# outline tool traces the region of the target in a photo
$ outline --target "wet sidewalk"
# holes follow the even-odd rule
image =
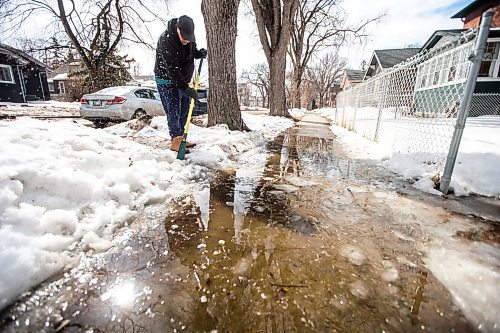
[[[498,224],[472,215],[466,215],[442,208],[442,200],[422,194],[368,161],[355,161],[348,159],[323,118],[306,114],[296,126],[285,131],[266,147],[265,155],[249,157],[236,172],[218,173],[210,182],[200,182],[198,192],[165,205],[147,207],[129,228],[116,235],[116,246],[106,253],[82,259],[78,267],[45,283],[2,313],[0,325],[5,332],[408,332],[476,332],[480,322],[482,331],[496,331],[494,311],[477,311],[481,307],[469,308],[471,302],[489,302],[490,308],[498,305],[498,288],[490,298],[468,292],[469,283],[465,280],[462,291],[449,276],[460,272],[453,267],[457,255],[465,261],[480,257],[485,268],[493,269],[493,275],[486,275],[481,283],[494,284],[500,263]],[[457,306],[457,296],[463,303]]]

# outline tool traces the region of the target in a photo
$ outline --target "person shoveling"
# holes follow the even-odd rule
[[[196,90],[188,86],[194,70],[194,59],[202,59],[206,58],[207,52],[204,48],[197,50],[194,33],[194,25],[193,21],[190,17],[183,15],[168,22],[167,30],[164,31],[159,38],[156,51],[156,59],[154,72],[157,85],[163,107],[167,116],[169,132],[171,139],[170,150],[178,152],[182,143],[184,131],[188,117],[189,110],[191,99],[198,100],[198,96]],[[188,141],[185,147],[192,147],[196,144]]]

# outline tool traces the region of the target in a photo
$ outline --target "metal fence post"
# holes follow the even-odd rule
[[[379,132],[383,110],[385,106],[386,90],[385,92],[386,86],[386,82],[387,78],[386,77],[382,77],[382,84],[381,95],[378,102],[378,110],[379,108],[376,129],[373,141],[378,142],[379,138]]]
[[[458,152],[461,139],[465,125],[468,110],[470,106],[472,97],[475,87],[480,67],[482,61],[484,56],[485,47],[491,24],[493,15],[493,11],[490,9],[483,14],[479,31],[476,41],[474,52],[471,59],[472,62],[465,86],[464,93],[461,98],[457,119],[453,136],[451,142],[443,174],[440,185],[440,191],[447,195],[450,183]]]
[[[345,128],[345,117],[346,109],[344,106],[343,110],[341,122],[341,126]]]
[[[333,123],[336,125],[337,112],[339,105],[338,101],[339,95],[337,94],[335,101],[335,109]]]
[[[345,93],[341,92],[340,100],[338,101],[341,103],[337,103],[337,108],[335,110],[335,117],[334,121],[335,125],[338,125],[338,119],[339,107],[344,106],[344,94]]]
[[[359,94],[356,99],[354,112],[352,124],[352,131],[356,132],[356,122],[357,112],[359,105]]]

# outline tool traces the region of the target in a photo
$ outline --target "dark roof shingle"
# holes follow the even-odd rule
[[[348,69],[344,71],[349,81],[362,81],[365,73],[365,71],[361,70],[356,70]]]
[[[402,49],[396,49],[376,50],[374,51],[383,69],[394,67],[397,64],[402,62],[407,59],[410,58],[419,52],[420,48],[404,48]]]
[[[32,62],[41,67],[49,69],[48,68],[48,66],[36,59],[31,56],[20,50],[5,44],[0,44],[0,52],[7,54],[16,58],[20,58],[26,62]]]
[[[453,18],[463,18],[467,16],[469,14],[483,7],[484,8],[492,8],[500,4],[500,0],[476,0],[471,3],[452,16],[450,17]]]

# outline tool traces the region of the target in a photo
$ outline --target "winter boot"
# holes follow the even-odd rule
[[[196,143],[188,141],[186,143],[186,148],[191,148],[196,146]]]
[[[178,152],[183,138],[182,136],[178,136],[173,138],[172,137],[170,148],[170,150]]]

